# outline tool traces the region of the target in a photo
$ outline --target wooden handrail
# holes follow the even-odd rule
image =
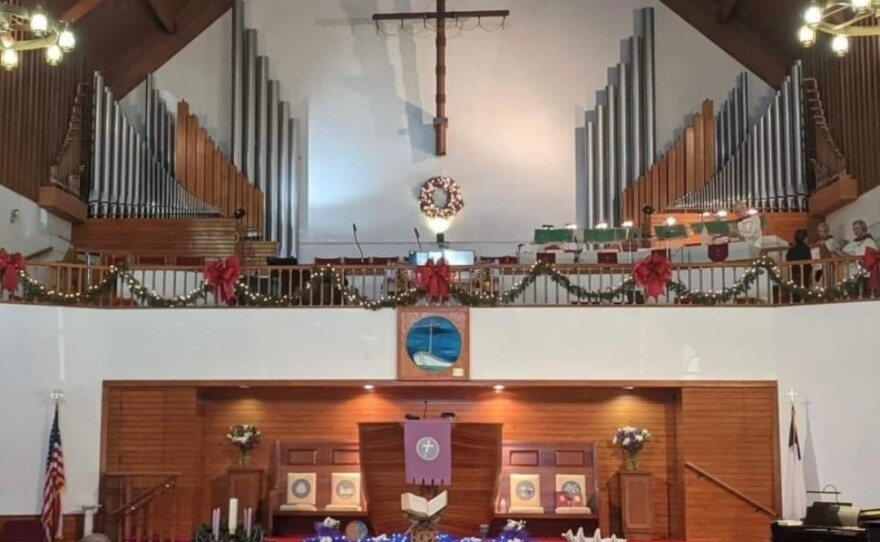
[[[128,514],[136,511],[153,500],[158,495],[162,493],[166,490],[175,487],[177,480],[177,475],[170,475],[154,486],[140,495],[131,502],[124,503],[120,506],[108,514],[111,517]],[[143,473],[138,473],[138,475],[143,475]]]
[[[690,469],[702,478],[706,478],[728,492],[754,507],[756,511],[761,511],[775,518],[778,517],[777,512],[770,508],[758,502],[697,465],[692,462],[686,461],[684,466]]]

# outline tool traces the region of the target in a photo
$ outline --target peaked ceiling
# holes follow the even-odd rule
[[[125,95],[145,79],[147,75],[160,67],[233,6],[233,0],[22,0],[22,4],[32,6],[41,3],[54,17],[75,22],[75,30],[80,44],[84,51],[87,70],[100,70],[117,96]]]
[[[796,37],[796,31],[800,24],[800,15],[805,4],[804,0],[660,0],[667,6],[754,73],[774,87],[778,87],[788,73],[793,62],[803,55]]]

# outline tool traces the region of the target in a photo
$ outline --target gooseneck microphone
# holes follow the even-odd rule
[[[419,252],[422,252],[422,245],[420,241],[420,235],[419,231],[415,226],[413,229],[417,243],[419,248]]]
[[[352,223],[353,237],[360,254],[361,260],[364,260],[364,253],[358,239],[357,232],[357,227],[355,223]]]

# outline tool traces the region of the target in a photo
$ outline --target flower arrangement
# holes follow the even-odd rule
[[[618,428],[612,440],[612,444],[621,449],[625,455],[627,471],[635,471],[638,467],[638,455],[642,450],[645,443],[651,438],[651,434],[647,429],[628,426]]]
[[[243,467],[248,466],[250,459],[250,453],[259,441],[261,433],[253,424],[239,424],[230,427],[226,436],[229,441],[239,449],[239,465]]]

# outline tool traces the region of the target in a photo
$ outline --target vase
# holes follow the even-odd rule
[[[634,453],[630,454],[627,454],[626,459],[626,470],[629,472],[633,472],[638,470],[638,454]]]
[[[250,462],[250,449],[240,449],[239,462],[239,467],[247,467]]]

